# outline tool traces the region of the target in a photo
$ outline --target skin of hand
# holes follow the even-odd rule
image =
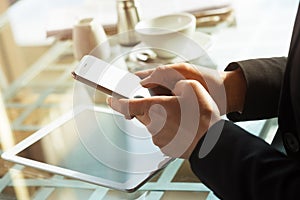
[[[246,82],[242,70],[238,68],[233,71],[222,72],[202,67],[196,67],[186,63],[182,63],[156,67],[158,68],[137,72],[136,74],[142,79],[141,83],[144,87],[151,88],[153,98],[135,99],[130,100],[109,98],[108,103],[112,108],[124,114],[127,119],[135,117],[145,125],[153,136],[153,142],[167,155],[174,157],[188,158],[200,139],[207,131],[210,126],[220,119],[220,115],[230,112],[242,111],[246,92]]]
[[[147,98],[135,99],[117,99],[111,97],[107,99],[109,106],[121,113],[128,119],[135,117],[144,124],[152,135],[153,143],[159,147],[164,154],[173,157],[188,159],[198,142],[207,131],[210,126],[220,120],[220,112],[215,102],[205,88],[201,85],[199,81],[193,80],[178,80],[173,82],[174,86],[171,91],[174,96],[155,96]]]
[[[216,70],[198,66],[197,67],[187,63],[177,63],[179,64],[174,64],[162,66],[152,69],[136,72],[136,74],[142,79],[141,84],[145,87],[150,88],[154,95],[172,95],[171,90],[179,80],[195,80],[202,84],[203,86],[209,93],[217,104],[220,111],[221,115],[226,114],[230,112],[242,112],[244,103],[246,91],[246,81],[243,74],[242,70],[239,68],[233,71],[218,71]]]

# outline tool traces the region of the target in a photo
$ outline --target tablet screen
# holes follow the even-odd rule
[[[81,142],[76,129],[76,122],[74,118],[73,118],[67,122],[44,137],[18,154],[17,155],[30,159],[72,170],[87,174],[112,180],[118,182],[124,182],[127,180],[126,173],[112,169],[106,166],[90,154]]]
[[[105,112],[101,112],[89,109],[84,110],[52,130],[43,137],[18,153],[18,156],[67,169],[118,183],[134,182],[135,177],[139,183],[142,175],[145,179],[168,162],[170,158],[163,155],[157,147],[152,142],[150,134],[144,126],[133,120],[127,120],[120,116]]]

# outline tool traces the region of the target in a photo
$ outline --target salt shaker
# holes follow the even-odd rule
[[[139,41],[139,39],[135,31],[134,32],[135,25],[140,21],[139,16],[137,8],[134,0],[117,0],[118,24],[117,22],[117,25],[119,42],[121,45],[128,46],[132,46],[136,45]]]

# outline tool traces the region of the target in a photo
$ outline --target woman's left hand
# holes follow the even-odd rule
[[[112,108],[121,113],[128,119],[135,117],[144,124],[152,135],[153,143],[159,147],[163,153],[169,156],[188,159],[199,141],[211,126],[215,123],[220,120],[220,112],[216,104],[207,91],[198,81],[192,80],[181,80],[176,83],[172,92],[174,96],[154,96],[149,98],[135,99],[124,99],[108,98],[108,103]]]

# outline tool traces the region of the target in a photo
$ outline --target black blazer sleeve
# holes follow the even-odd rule
[[[241,200],[254,199],[252,200],[267,199],[277,200],[288,199],[300,199],[300,139],[300,134],[299,129],[300,119],[299,115],[300,111],[299,107],[300,97],[299,92],[300,58],[300,12],[298,8],[297,18],[294,29],[289,55],[288,61],[284,58],[261,59],[244,61],[230,64],[226,70],[231,70],[240,66],[244,73],[247,83],[247,92],[243,113],[232,113],[227,116],[233,120],[244,120],[268,118],[278,116],[279,120],[279,133],[282,133],[283,142],[290,156],[288,157],[275,149],[261,139],[252,135],[229,121],[220,121],[213,125],[208,131],[205,137],[201,139],[190,157],[191,168],[198,177],[222,199],[237,200]],[[218,137],[212,145],[206,145],[211,141],[205,138],[215,138]],[[203,151],[208,153],[202,156]],[[205,147],[211,147],[207,151]]]
[[[210,128],[210,132],[217,132],[222,129],[220,137],[212,150],[204,158],[199,158],[200,148],[204,144],[202,138],[189,159],[192,170],[204,184],[214,191],[216,195],[223,199],[236,200],[245,200],[249,199],[256,200],[263,200],[270,199],[274,200],[291,199],[298,199],[300,196],[300,174],[299,161],[291,160],[283,154],[277,151],[261,139],[252,135],[229,121],[225,121],[221,120]]]
[[[244,74],[246,80],[247,86],[247,90],[244,107],[242,113],[230,113],[226,116],[232,121],[255,120],[264,119],[268,118],[277,117],[278,113],[279,100],[287,59],[284,57],[279,57],[275,58],[271,58],[250,60],[231,63],[225,70],[232,70],[240,67]]]

